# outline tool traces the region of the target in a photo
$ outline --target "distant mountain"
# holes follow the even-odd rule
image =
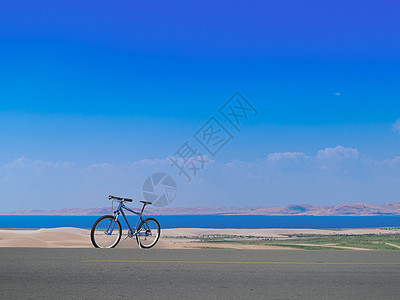
[[[282,215],[286,216],[291,215],[337,216],[381,216],[400,215],[400,201],[383,205],[377,205],[366,203],[357,203],[349,204],[345,203],[335,206],[322,206],[306,204],[293,204],[282,207],[269,207],[265,206],[247,207],[186,207],[174,208],[164,207],[160,208],[150,207],[146,208],[146,214],[151,215],[203,215],[207,214],[220,215]],[[0,212],[0,215],[102,215],[111,213],[111,207],[105,207],[101,208],[92,208],[88,209],[72,208],[57,210],[28,210],[8,212]]]

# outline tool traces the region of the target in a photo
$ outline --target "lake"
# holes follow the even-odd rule
[[[316,229],[341,228],[364,228],[387,227],[400,227],[400,216],[290,216],[228,215],[163,215],[161,216],[154,216],[159,222],[162,228],[312,228]],[[0,228],[44,228],[67,227],[90,228],[99,216],[0,216]],[[132,226],[136,225],[136,217],[128,217]],[[125,221],[121,218],[121,223],[125,229]]]

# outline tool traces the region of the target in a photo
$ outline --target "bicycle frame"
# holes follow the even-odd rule
[[[133,236],[138,234],[137,231],[139,224],[145,220],[143,212],[145,207],[145,205],[142,206],[141,212],[137,212],[124,205],[123,201],[119,201],[118,209],[114,211],[114,223],[113,228],[109,231],[110,228],[107,229],[108,234],[112,235],[111,234],[114,229],[115,223],[118,219],[121,213],[129,229],[129,233]],[[132,228],[125,214],[124,209],[131,212],[135,214],[139,217],[137,221],[136,226]],[[147,222],[146,221],[146,226],[148,226]]]

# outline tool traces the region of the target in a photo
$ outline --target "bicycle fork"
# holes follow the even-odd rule
[[[111,221],[108,227],[105,232],[106,235],[111,235],[115,227],[116,222],[117,223],[119,215],[118,211],[114,212],[114,218],[112,222]]]

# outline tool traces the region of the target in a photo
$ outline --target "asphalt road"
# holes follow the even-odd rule
[[[179,250],[103,249],[46,249],[24,248],[0,248],[0,299],[103,299],[107,298],[186,299],[370,299],[400,299],[400,254],[396,251],[305,251],[283,250]]]

